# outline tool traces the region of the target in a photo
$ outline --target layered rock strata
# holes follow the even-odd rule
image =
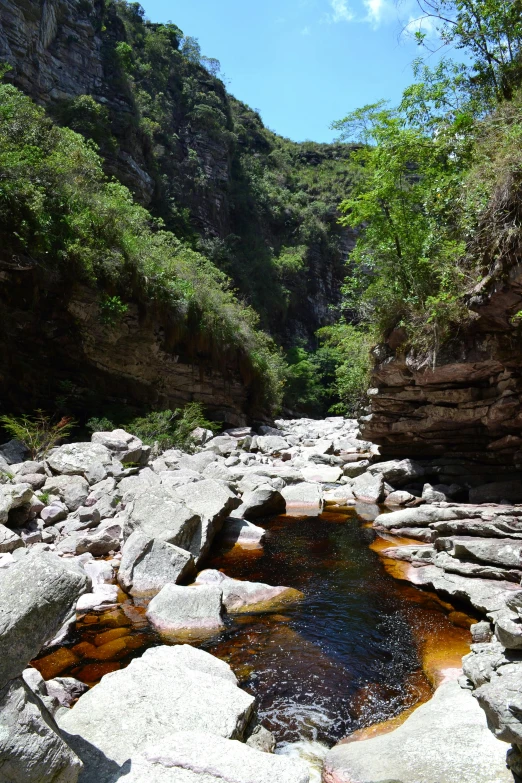
[[[522,467],[522,343],[516,314],[522,309],[522,265],[516,264],[507,272],[501,270],[485,278],[470,299],[470,306],[477,317],[438,352],[421,355],[400,349],[405,336],[396,329],[385,344],[376,349],[376,362],[370,394],[371,414],[362,418],[363,437],[379,445],[384,456],[455,457],[471,461],[470,473],[490,473],[517,471]]]

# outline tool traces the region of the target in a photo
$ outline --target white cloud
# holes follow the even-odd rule
[[[363,0],[363,3],[367,10],[366,16],[364,20],[372,25],[374,28],[385,22],[391,21],[396,18],[396,10],[393,4],[390,0]]]
[[[347,0],[330,0],[330,4],[332,8],[333,13],[329,15],[329,21],[336,23],[344,21],[346,22],[350,22],[355,18],[355,14],[348,4]]]
[[[311,30],[309,26],[305,26],[300,32],[302,36],[307,36],[311,35]]]

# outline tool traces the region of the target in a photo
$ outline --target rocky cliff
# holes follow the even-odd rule
[[[329,305],[338,301],[345,260],[354,238],[337,224],[336,205],[344,193],[348,175],[339,173],[350,152],[346,145],[293,144],[265,129],[258,114],[228,95],[222,82],[202,66],[200,55],[185,51],[183,34],[174,24],[156,25],[145,20],[140,6],[114,0],[47,0],[37,3],[0,0],[0,59],[12,65],[8,79],[46,108],[54,119],[93,139],[99,147],[108,173],[127,185],[141,203],[164,220],[167,228],[192,243],[230,276],[249,303],[261,314],[264,325],[289,346],[298,338],[312,344],[315,330],[333,319]],[[296,264],[285,263],[289,248]]]
[[[381,445],[381,454],[389,456],[447,457],[474,461],[480,466],[474,470],[487,477],[488,471],[512,471],[522,466],[522,440],[520,433],[522,422],[522,344],[519,322],[516,314],[522,309],[522,265],[514,262],[507,271],[498,269],[484,279],[469,296],[469,305],[475,316],[471,324],[464,327],[440,351],[422,355],[401,350],[402,335],[397,329],[384,344],[375,350],[376,362],[370,394],[371,413],[363,419],[362,429],[364,437]]]
[[[239,352],[221,353],[217,358],[194,339],[179,337],[179,328],[167,314],[133,303],[118,323],[108,324],[100,320],[99,294],[93,287],[78,283],[67,284],[61,277],[50,278],[44,271],[35,268],[7,269],[0,258],[0,306],[2,313],[0,328],[0,405],[6,410],[31,410],[38,407],[48,408],[51,400],[59,410],[71,410],[81,415],[99,411],[129,412],[150,409],[175,408],[193,400],[202,401],[213,418],[238,425],[256,412],[251,379],[245,369]]]

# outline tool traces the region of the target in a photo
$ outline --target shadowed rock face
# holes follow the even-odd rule
[[[362,421],[362,437],[381,445],[381,453],[386,456],[432,456],[457,454],[484,464],[484,473],[490,465],[501,465],[512,469],[522,465],[522,344],[518,327],[510,320],[522,307],[522,265],[513,266],[508,275],[487,278],[474,294],[470,305],[477,315],[476,320],[459,334],[436,355],[415,356],[411,353],[404,355],[390,347],[394,334],[389,337],[388,344],[379,347],[370,396],[372,413]]]
[[[84,286],[70,285],[59,279],[51,279],[40,269],[15,270],[3,268],[0,255],[0,307],[4,316],[0,324],[0,381],[3,391],[2,399],[6,408],[29,410],[46,406],[63,392],[63,383],[74,385],[74,405],[79,409],[92,409],[100,401],[143,408],[177,407],[195,399],[202,402],[218,419],[235,424],[244,423],[249,406],[249,384],[242,375],[238,355],[222,356],[220,368],[215,367],[210,355],[175,338],[174,326],[152,310],[144,314],[137,305],[130,305],[124,319],[109,328],[101,322],[99,310],[99,293]],[[14,382],[23,376],[23,385]]]

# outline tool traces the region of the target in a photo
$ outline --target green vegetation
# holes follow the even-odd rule
[[[468,306],[467,293],[495,269],[508,267],[521,245],[520,201],[522,176],[522,101],[519,87],[522,76],[522,6],[500,0],[418,0],[423,15],[435,20],[439,43],[430,42],[426,34],[417,32],[418,43],[427,48],[449,43],[472,57],[470,66],[444,59],[433,69],[418,61],[415,65],[416,82],[405,91],[400,106],[391,109],[383,102],[363,107],[334,124],[344,140],[357,141],[362,145],[351,157],[362,173],[348,197],[342,201],[342,223],[360,230],[344,289],[344,307],[354,314],[360,336],[371,326],[378,340],[387,340],[395,331],[395,346],[402,342],[401,351],[411,346],[436,356],[439,347],[474,317]],[[338,368],[338,387],[341,397],[348,400],[353,381]],[[350,351],[352,371],[357,374],[357,350]]]
[[[145,443],[152,446],[157,444],[161,451],[171,448],[178,448],[191,451],[195,444],[191,434],[196,428],[200,427],[217,431],[220,425],[205,418],[201,403],[187,403],[183,408],[174,410],[154,411],[143,417],[135,418],[119,424],[127,431],[137,436]],[[106,418],[92,418],[87,423],[87,427],[91,432],[102,431],[110,431],[116,428],[115,424]]]
[[[119,0],[106,0],[104,11],[104,52],[107,70],[113,75],[111,87],[128,102],[131,112],[112,114],[89,96],[80,96],[53,107],[55,119],[95,141],[112,172],[118,151],[139,161],[153,182],[150,210],[167,228],[229,276],[246,302],[259,314],[262,326],[285,343],[288,323],[300,313],[309,284],[310,268],[314,263],[330,269],[335,296],[343,273],[342,229],[338,224],[338,205],[358,170],[349,164],[349,148],[346,144],[297,144],[266,129],[258,113],[228,94],[219,76],[219,61],[202,55],[197,39],[185,35],[174,23],[156,24],[147,20],[140,5]]]
[[[11,437],[21,441],[28,450],[32,460],[43,458],[54,446],[69,435],[72,429],[76,426],[76,422],[69,417],[62,417],[59,421],[55,422],[42,411],[38,409],[34,416],[23,415],[19,417],[4,415],[0,417],[0,423],[4,429]]]
[[[100,291],[100,317],[110,324],[123,315],[131,300],[154,307],[175,325],[180,338],[197,350],[206,349],[211,355],[222,356],[228,351],[237,351],[241,357],[245,376],[255,379],[261,403],[277,406],[281,397],[283,363],[270,338],[258,330],[258,317],[252,309],[240,303],[231,288],[228,278],[206,258],[162,228],[161,223],[133,201],[130,193],[123,185],[107,179],[94,146],[72,130],[54,125],[34,103],[11,85],[0,85],[0,239],[3,250],[14,258],[27,258],[67,281],[82,280]]]

